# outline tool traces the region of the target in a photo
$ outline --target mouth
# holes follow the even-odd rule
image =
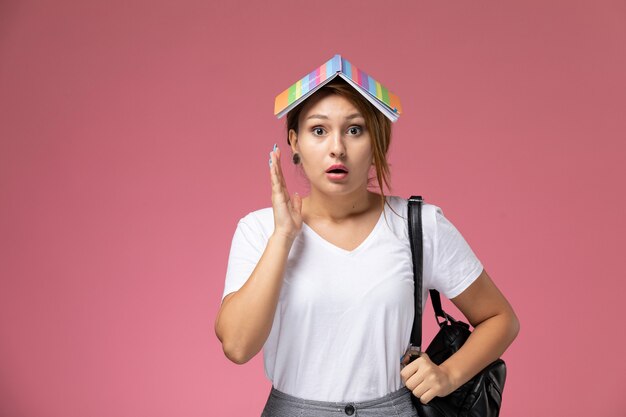
[[[331,166],[332,169],[327,170],[326,173],[327,178],[331,181],[339,181],[344,179],[347,177],[348,173],[347,169],[343,168],[332,168]]]
[[[333,174],[346,174],[348,173],[348,169],[343,165],[339,164],[335,164],[331,166],[326,170],[326,173]]]

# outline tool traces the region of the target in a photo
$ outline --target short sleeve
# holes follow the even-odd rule
[[[482,272],[483,266],[464,238],[454,225],[445,217],[441,208],[436,207],[435,216],[435,234],[434,238],[432,286],[447,298],[451,299],[462,293]]]
[[[227,294],[239,290],[245,283],[255,268],[265,249],[267,242],[259,222],[250,214],[239,220],[232,241],[228,260],[224,291],[222,295],[222,301]]]

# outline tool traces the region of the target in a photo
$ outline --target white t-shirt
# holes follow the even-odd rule
[[[409,342],[414,316],[414,286],[407,217],[407,199],[387,195],[387,201],[400,217],[385,205],[386,221],[383,213],[369,236],[354,250],[348,251],[333,245],[304,224],[289,253],[278,303],[271,331],[263,347],[265,373],[276,389],[294,396],[311,400],[344,402],[369,400],[381,397],[402,387],[400,360]],[[422,208],[423,238],[423,308],[427,300],[428,288],[434,288],[447,298],[453,298],[467,288],[482,272],[483,266],[454,225],[444,217],[442,210],[437,206],[424,202]],[[241,288],[252,272],[261,256],[274,229],[273,210],[269,207],[249,213],[239,221],[232,241],[222,299],[228,294]]]

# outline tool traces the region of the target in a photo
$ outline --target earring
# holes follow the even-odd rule
[[[295,165],[299,164],[300,162],[300,157],[298,153],[297,152],[293,154],[292,160]]]

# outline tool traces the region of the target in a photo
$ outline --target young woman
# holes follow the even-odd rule
[[[383,184],[389,185],[389,169],[386,158],[391,138],[391,122],[346,82],[337,77],[287,113],[287,138],[293,162],[301,168],[310,185],[309,196],[290,195],[282,173],[282,150],[275,145],[270,155],[269,178],[271,182],[272,207],[251,212],[239,221],[232,242],[222,303],[214,328],[227,358],[240,365],[248,361],[263,348],[265,372],[273,384],[262,417],[291,416],[337,416],[337,412],[367,416],[417,416],[410,397],[412,391],[423,403],[452,392],[505,352],[520,330],[515,314],[460,233],[437,206],[424,201],[422,210],[424,239],[423,308],[430,288],[436,289],[455,304],[475,328],[464,347],[438,367],[425,354],[407,365],[399,363],[409,341],[414,316],[413,277],[407,218],[407,199],[384,195]],[[367,189],[375,177],[378,193]]]

